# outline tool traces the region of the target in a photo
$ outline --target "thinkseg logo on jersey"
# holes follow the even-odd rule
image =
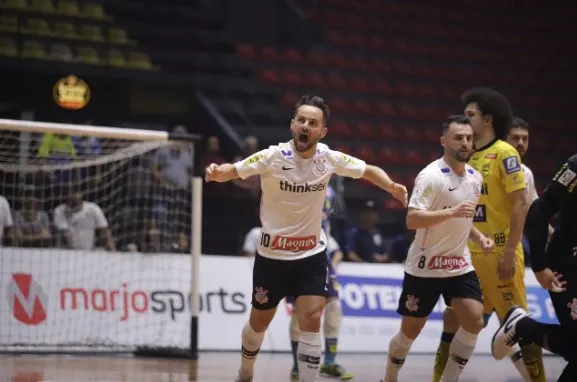
[[[296,193],[303,193],[321,191],[325,191],[327,183],[313,184],[313,185],[306,183],[302,184],[298,184],[286,181],[280,181],[279,183],[281,191],[291,192]]]

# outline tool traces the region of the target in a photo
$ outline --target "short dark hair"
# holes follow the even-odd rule
[[[493,89],[485,87],[476,87],[466,91],[460,96],[464,107],[471,103],[475,103],[483,116],[487,115],[491,115],[493,119],[493,128],[497,138],[504,139],[512,124],[512,109],[509,100],[501,93]]]
[[[442,134],[446,133],[446,132],[451,124],[453,123],[470,125],[471,124],[471,120],[468,116],[460,114],[458,115],[452,115],[448,117],[446,121],[442,124]]]
[[[516,127],[516,128],[520,128],[526,131],[529,131],[529,125],[525,120],[518,116],[515,116],[514,118],[513,116],[511,128]]]
[[[330,110],[328,106],[322,97],[313,95],[303,95],[297,104],[296,103],[295,114],[296,114],[297,109],[304,105],[313,106],[318,108],[322,110],[325,125],[327,125],[330,117]]]

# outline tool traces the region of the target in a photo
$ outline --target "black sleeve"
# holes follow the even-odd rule
[[[567,161],[559,170],[546,188],[542,196],[533,202],[528,212],[526,224],[526,230],[530,247],[531,261],[531,265],[534,272],[539,272],[546,268],[545,250],[548,233],[548,227],[550,219],[566,205],[574,196],[577,186],[577,155],[573,155]]]

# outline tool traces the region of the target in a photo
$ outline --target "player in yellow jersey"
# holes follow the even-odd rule
[[[524,280],[524,258],[521,241],[528,204],[525,179],[519,154],[515,148],[503,141],[512,123],[512,112],[508,99],[499,92],[486,88],[474,88],[465,92],[461,98],[467,114],[471,119],[474,132],[475,150],[468,163],[483,175],[482,194],[478,202],[474,224],[481,232],[495,241],[495,249],[490,255],[484,255],[478,245],[470,242],[469,246],[472,256],[473,264],[478,274],[483,291],[485,319],[488,319],[494,310],[501,321],[504,318],[510,306],[517,305],[527,308]],[[511,358],[515,366],[526,381],[539,382],[546,382],[541,350],[534,344],[521,343],[521,351],[517,348]],[[456,317],[450,308],[445,310],[444,317],[444,327],[435,363],[433,381],[438,382],[447,362],[449,345],[459,325]]]

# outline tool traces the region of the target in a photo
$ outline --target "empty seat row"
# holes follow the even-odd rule
[[[7,38],[0,38],[0,56],[42,60],[54,60],[74,62],[78,62],[93,65],[108,65],[121,68],[128,68],[146,70],[157,70],[158,68],[153,65],[147,55],[141,52],[126,52],[116,49],[112,49],[99,53],[98,49],[88,46],[80,46],[74,50],[70,47],[64,44],[55,43],[47,47],[46,45],[40,42],[31,40],[24,41],[19,48],[15,40]]]
[[[81,6],[77,1],[71,0],[60,0],[56,1],[48,0],[3,0],[0,4],[0,9],[10,9],[14,10],[66,15],[66,16],[81,17],[103,20],[110,18],[105,13],[103,8],[100,4],[93,2],[82,2]]]
[[[498,83],[524,86],[562,84],[572,81],[577,85],[577,78],[567,78],[560,74],[552,71],[544,72],[542,76],[536,78],[533,71],[518,61],[526,59],[546,65],[538,56],[532,59],[523,56],[509,56],[508,70],[493,71],[485,70],[484,62],[475,62],[466,66],[462,64],[451,66],[445,62],[435,62],[429,57],[424,61],[415,56],[411,59],[405,59],[368,56],[352,53],[347,55],[336,51],[331,51],[326,53],[312,52],[301,52],[293,48],[278,50],[270,46],[258,47],[247,44],[239,44],[236,49],[237,54],[244,58],[256,61],[270,61],[282,65],[299,66],[309,68],[336,69],[360,72],[364,75],[371,71],[377,74],[400,74],[411,78],[418,77],[425,79],[452,80],[461,79],[478,83]],[[275,69],[267,64],[264,72],[271,82],[275,82]],[[566,67],[570,66],[570,62],[565,59],[559,59],[560,66]],[[544,57],[550,63],[556,59]]]
[[[23,20],[19,20],[16,16],[6,15],[0,15],[0,31],[5,31],[15,33],[19,32],[25,34],[72,39],[83,39],[95,41],[106,41],[117,44],[135,44],[135,42],[129,39],[126,30],[116,27],[108,27],[103,33],[103,28],[97,25],[84,24],[77,26],[72,23],[64,21],[53,22],[40,18],[30,18]]]

